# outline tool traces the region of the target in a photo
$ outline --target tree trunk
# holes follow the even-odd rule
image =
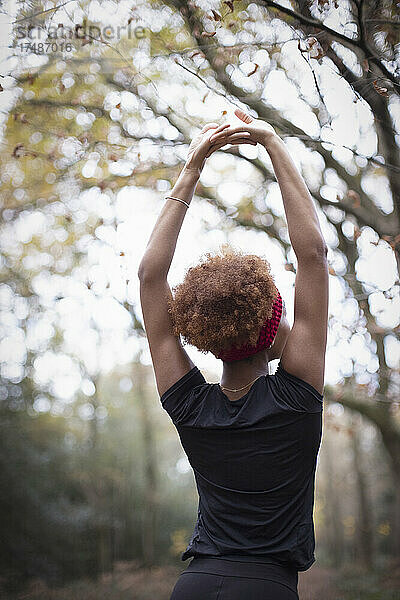
[[[328,523],[327,529],[329,540],[329,544],[331,548],[331,554],[335,568],[339,568],[343,562],[344,543],[343,536],[343,526],[341,516],[341,508],[335,478],[333,455],[333,451],[331,445],[329,434],[324,436],[323,455],[325,464],[326,484],[326,499]]]
[[[360,445],[360,435],[359,431],[361,424],[361,419],[357,419],[353,417],[351,421],[352,429],[351,442],[353,453],[354,469],[356,476],[356,482],[358,501],[357,536],[358,554],[362,564],[368,571],[373,569],[374,560],[373,519],[365,471],[363,463],[363,457]]]
[[[155,546],[157,515],[157,460],[155,446],[155,439],[149,402],[150,398],[146,386],[146,373],[142,364],[136,364],[135,369],[139,406],[139,411],[141,423],[143,456],[144,458],[144,492],[143,494],[144,504],[142,508],[142,543],[143,561],[146,566],[150,566],[154,564],[155,560]]]
[[[365,417],[376,426],[380,433],[383,445],[386,451],[393,476],[393,480],[396,500],[393,510],[393,556],[400,556],[400,433],[391,413],[389,402],[369,402],[356,398],[354,389],[349,385],[341,388],[338,394],[330,386],[326,386],[324,393],[327,401],[331,400],[342,404],[351,410]]]

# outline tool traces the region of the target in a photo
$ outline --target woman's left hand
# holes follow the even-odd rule
[[[238,144],[247,143],[253,145],[257,144],[250,139],[250,133],[246,132],[230,133],[221,140],[219,139],[210,143],[210,137],[222,131],[230,126],[228,122],[220,126],[215,123],[208,123],[203,128],[193,139],[189,147],[188,153],[185,166],[185,171],[193,171],[200,175],[206,160],[212,153],[227,144]]]

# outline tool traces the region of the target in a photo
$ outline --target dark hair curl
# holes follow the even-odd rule
[[[272,316],[272,307],[278,291],[271,273],[268,261],[256,255],[246,254],[224,243],[217,254],[206,253],[204,258],[195,266],[188,269],[182,282],[173,288],[172,298],[168,300],[168,308],[172,321],[174,335],[182,336],[184,341],[194,346],[203,353],[211,352],[217,356],[221,351],[247,343],[256,345],[262,325]]]

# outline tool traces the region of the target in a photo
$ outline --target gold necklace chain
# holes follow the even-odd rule
[[[259,377],[259,376],[252,381],[243,387],[242,388],[234,389],[230,389],[225,387],[220,384],[221,389],[232,392],[236,392],[241,391],[256,381]]]

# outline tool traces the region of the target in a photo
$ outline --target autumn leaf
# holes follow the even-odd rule
[[[312,58],[313,58],[317,60],[321,58],[325,55],[325,53],[317,38],[313,37],[306,38],[306,42],[308,46],[308,51],[311,59]]]
[[[322,47],[315,47],[310,49],[310,58],[312,58],[316,60],[318,60],[324,57],[325,55],[324,51],[323,51]]]
[[[198,55],[200,55],[204,57],[205,56],[204,53],[199,50],[194,52],[190,55],[190,57],[191,59]]]
[[[125,256],[125,254],[122,250],[119,254],[121,256]]]
[[[302,40],[298,39],[298,48],[301,53],[308,53],[310,57],[317,60],[325,56],[325,53],[317,38],[311,36],[303,40],[305,46],[303,49],[302,46]]]
[[[353,208],[356,208],[360,206],[361,204],[360,200],[360,196],[355,190],[351,190],[351,189],[347,191],[347,196],[351,201],[352,199],[352,204]]]
[[[86,144],[89,142],[89,136],[86,134],[81,134],[77,139],[83,144],[85,145]]]
[[[382,87],[379,85],[377,80],[374,80],[373,83],[374,88],[380,95],[385,97],[389,97],[388,91],[387,88],[383,87]]]
[[[227,113],[226,109],[225,111],[224,109],[221,114],[222,114],[222,116],[226,115]]]
[[[254,69],[250,72],[249,72],[247,76],[251,76],[252,75],[256,72],[259,67],[259,66],[256,62],[255,65]]]
[[[201,37],[211,37],[215,35],[216,33],[216,31],[212,32],[209,32],[203,31],[201,35],[203,36]]]
[[[285,270],[295,272],[295,270],[293,264],[288,262],[289,263],[285,263]]]
[[[203,104],[205,101],[205,100],[209,93],[209,90],[208,90],[203,97],[202,100]]]
[[[134,20],[137,18],[136,15],[131,15],[128,20],[128,25]],[[131,12],[132,14],[135,10],[136,12],[136,7],[132,7],[134,8],[131,8]]]
[[[329,266],[328,270],[331,275],[335,276],[337,275],[335,269],[334,271],[333,267]]]
[[[13,151],[12,156],[16,158],[23,156],[24,152],[24,147],[22,143],[20,143],[16,145]]]
[[[118,109],[121,107],[121,103],[119,102],[116,106],[117,110]]]
[[[309,48],[310,48],[316,44],[318,43],[318,42],[317,38],[313,37],[308,37],[306,40],[306,41],[308,44]]]
[[[355,241],[361,236],[361,232],[359,228],[356,226],[354,226],[354,235],[353,233],[354,241]]]
[[[230,10],[230,12],[233,12],[234,10],[233,1],[231,0],[225,0],[223,3],[227,5]]]
[[[28,121],[25,113],[14,113],[13,116],[14,121],[19,121],[23,123],[28,123]]]
[[[211,11],[213,14],[214,20],[219,21],[223,20],[222,19],[221,15],[216,11],[212,9]]]

